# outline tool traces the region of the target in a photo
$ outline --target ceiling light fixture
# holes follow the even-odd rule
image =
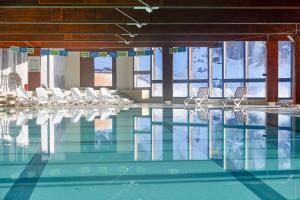
[[[128,45],[132,42],[127,40],[121,36],[117,34],[114,34],[122,40],[123,41],[117,41],[120,43],[126,43],[124,44]]]
[[[121,29],[125,31],[131,38],[133,38],[137,35],[139,34],[135,34],[131,32],[125,28],[123,27],[119,24],[114,24],[117,26]],[[123,33],[123,35],[124,35],[124,34]]]
[[[151,13],[155,10],[157,10],[160,8],[157,6],[151,6],[143,1],[141,0],[137,0],[145,6],[134,6],[134,10],[135,9],[139,10],[137,9],[144,10],[149,13]]]
[[[137,26],[135,27],[141,28],[146,25],[148,24],[146,23],[128,23],[125,25],[132,26]]]
[[[129,25],[133,24],[139,28],[143,28],[141,27],[148,24],[144,23],[141,23],[137,20],[127,14],[118,8],[114,8],[119,12],[133,21],[135,22],[133,23],[127,23],[127,25]]]

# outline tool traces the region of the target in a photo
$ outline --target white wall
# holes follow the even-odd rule
[[[80,87],[80,52],[69,52],[69,54],[65,59],[65,71],[64,69],[65,77],[65,89],[69,89],[73,87]]]
[[[49,87],[52,88],[56,87],[60,88],[64,88],[65,86],[65,65],[65,59],[67,58],[60,56],[56,56],[50,55],[49,58],[49,69],[50,73],[49,80],[50,78]]]
[[[133,58],[131,57],[119,57],[117,58],[116,59],[116,88],[119,89],[133,89]]]

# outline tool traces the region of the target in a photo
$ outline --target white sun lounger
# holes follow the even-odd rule
[[[205,99],[206,101],[207,99],[208,104],[209,102],[208,96],[209,94],[208,90],[209,91],[208,87],[200,87],[198,90],[197,95],[196,97],[188,98],[185,99],[184,103],[186,106],[191,102],[193,102],[197,104],[197,105],[201,105]]]
[[[91,105],[100,104],[104,104],[105,102],[105,100],[100,96],[102,95],[98,95],[94,89],[89,87],[87,87],[85,93],[86,91],[86,96],[89,100],[91,104]]]
[[[90,100],[86,98],[88,97],[82,95],[79,89],[74,87],[75,88],[71,88],[71,91],[70,89],[73,99],[73,105],[77,104],[78,105],[88,105],[86,104],[90,103]]]
[[[129,104],[133,102],[126,98],[121,98],[120,96],[111,94],[110,90],[107,88],[100,88],[100,92],[102,96],[106,99],[110,101],[109,103],[120,104]]]
[[[37,105],[50,105],[50,100],[47,93],[45,89],[41,87],[37,88],[36,89],[37,101]]]
[[[36,104],[37,102],[35,98],[29,96],[29,95],[26,90],[25,91],[22,87],[18,87],[16,90],[17,96],[16,101],[16,105],[17,107],[21,105],[26,106],[31,106]]]
[[[68,105],[69,103],[73,103],[73,99],[69,96],[65,95],[60,88],[54,88],[52,89],[53,95],[50,100],[53,105]]]
[[[244,100],[248,105],[247,96],[247,88],[245,87],[237,87],[235,93],[233,97],[232,95],[227,98],[224,102],[224,106],[228,104],[226,103],[232,102],[236,105],[234,106],[240,106],[240,105]]]

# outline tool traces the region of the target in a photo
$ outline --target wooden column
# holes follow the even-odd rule
[[[169,47],[163,47],[163,97],[164,101],[172,101],[173,93],[173,58],[172,54],[169,54]]]
[[[274,41],[272,40],[267,42],[267,72],[266,83],[267,89],[266,87],[267,92],[266,93],[267,97],[266,99],[268,103],[273,103],[278,102],[278,41]]]
[[[293,103],[296,104],[300,104],[300,36],[296,36],[295,39],[293,55],[294,64],[293,75]]]
[[[39,56],[40,64],[40,68],[39,70],[35,69],[31,69],[31,68],[32,67],[28,66],[28,90],[31,91],[35,91],[35,89],[41,85],[41,62],[40,49],[35,47],[34,54],[28,54],[28,60],[29,58],[28,65],[32,65],[30,59],[34,57],[38,58]]]
[[[80,58],[80,86],[83,87],[94,87],[94,58]]]

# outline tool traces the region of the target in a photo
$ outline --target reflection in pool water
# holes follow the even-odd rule
[[[188,110],[176,108],[135,108],[122,110],[112,109],[102,110],[97,109],[53,110],[7,110],[0,113],[0,197],[8,199],[93,199],[100,195],[105,199],[240,199],[300,199],[299,181],[300,161],[299,157],[300,143],[298,130],[299,119],[295,117],[274,114],[251,110],[226,110],[213,108],[209,109]]]

